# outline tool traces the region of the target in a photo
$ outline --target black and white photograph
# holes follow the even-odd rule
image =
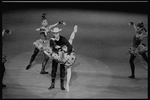
[[[148,1],[2,1],[2,51],[2,99],[119,99],[148,99]]]

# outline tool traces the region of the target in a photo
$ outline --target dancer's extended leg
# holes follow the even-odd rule
[[[134,79],[135,77],[135,70],[134,59],[137,57],[131,54],[129,62],[130,62],[131,72],[131,76],[128,77]]]
[[[68,93],[69,91],[69,85],[71,77],[71,68],[70,66],[67,70],[67,76],[66,89]],[[75,25],[74,28],[74,30],[70,36],[69,41],[69,42],[72,46],[73,39],[75,38],[75,34],[77,31],[77,25]]]
[[[44,53],[43,52],[44,56],[44,59],[42,63],[42,68],[40,74],[47,74],[49,73],[45,71],[45,68],[47,63],[49,59],[49,57]]]
[[[148,68],[148,58],[146,54],[147,53],[142,53],[141,55],[146,62],[147,62],[147,66],[146,67],[144,63],[144,66],[147,70]],[[144,62],[140,60],[142,64]]]
[[[35,48],[34,51],[33,55],[32,55],[29,63],[27,67],[26,66],[26,70],[27,70],[31,67],[32,63],[35,59],[38,53],[39,53],[39,49]]]
[[[71,67],[67,69],[67,76],[66,89],[68,93],[69,91],[69,85],[71,77]]]
[[[70,36],[69,41],[70,44],[72,44],[74,37],[75,39],[75,34],[77,31],[77,25],[75,25],[74,28],[74,30]]]

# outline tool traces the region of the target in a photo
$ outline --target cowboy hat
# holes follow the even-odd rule
[[[63,29],[59,29],[58,27],[56,27],[52,29],[51,32],[57,33],[61,31]]]

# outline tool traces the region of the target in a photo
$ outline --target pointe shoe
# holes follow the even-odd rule
[[[130,75],[132,76],[127,77],[133,79],[136,77],[134,76]]]
[[[40,74],[49,74],[49,73],[45,71],[41,71]]]
[[[76,24],[74,27],[74,32],[76,33],[77,32],[77,28],[78,28]]]
[[[69,92],[69,84],[67,84],[66,87],[66,91]]]
[[[31,66],[30,63],[26,68],[27,71]]]

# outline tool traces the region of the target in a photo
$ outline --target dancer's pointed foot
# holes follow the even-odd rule
[[[134,79],[136,77],[132,75],[127,78],[129,78]]]
[[[40,74],[49,74],[49,73],[45,71],[41,71]]]
[[[66,91],[69,92],[69,84],[66,84]]]
[[[29,64],[26,68],[27,71],[31,66],[31,64]]]

